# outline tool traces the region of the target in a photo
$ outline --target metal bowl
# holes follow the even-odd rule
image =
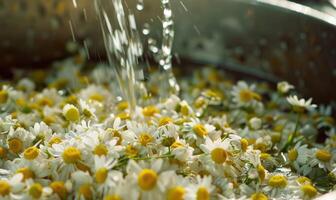
[[[312,96],[319,102],[330,102],[336,99],[336,94],[333,89],[333,85],[336,74],[336,18],[304,6],[283,0],[182,0],[172,2],[175,20],[176,38],[175,36],[174,50],[181,58],[185,58],[198,63],[210,63],[272,82],[280,80],[286,80],[295,85],[305,96]],[[0,37],[2,38],[0,42],[1,68],[31,66],[44,64],[67,55],[66,42],[72,39],[80,43],[84,40],[88,43],[92,43],[90,50],[91,57],[98,57],[104,54],[100,32],[92,1],[86,0],[68,1],[62,0],[54,1],[34,0],[36,1],[8,0],[0,4]],[[144,0],[145,6],[142,12],[135,11],[136,0],[129,0],[126,5],[134,11],[137,16],[139,28],[145,23],[149,23],[151,27],[151,37],[161,38],[161,27],[158,17],[162,15],[162,10],[158,1]]]

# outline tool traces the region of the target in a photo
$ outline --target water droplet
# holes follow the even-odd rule
[[[144,8],[144,4],[143,0],[138,0],[136,7],[138,11],[142,11]]]
[[[145,23],[143,26],[143,27],[142,31],[143,35],[148,35],[150,32],[150,28],[148,23]]]

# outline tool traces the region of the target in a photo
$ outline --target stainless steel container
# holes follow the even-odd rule
[[[173,50],[181,57],[200,63],[210,63],[214,64],[270,81],[286,80],[297,86],[304,95],[311,96],[321,102],[329,102],[336,99],[336,94],[333,89],[336,75],[336,18],[301,5],[282,0],[186,0],[176,1],[172,1],[175,20],[176,37]],[[32,1],[18,0],[2,0],[0,4],[0,53],[1,57],[0,64],[1,68],[31,66],[40,65],[65,56],[69,53],[65,50],[66,42],[73,39],[80,43],[85,39],[91,42],[90,52],[92,56],[104,54],[100,30],[91,0],[75,0],[71,1],[61,0],[36,0]],[[158,38],[161,34],[161,27],[158,17],[162,15],[159,1],[145,0],[145,6],[142,12],[135,11],[136,0],[129,0],[126,5],[134,11],[137,16],[139,29],[145,23],[150,23],[152,31],[151,35]]]

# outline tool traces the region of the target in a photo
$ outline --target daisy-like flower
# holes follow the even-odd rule
[[[192,121],[185,124],[182,130],[183,131],[188,133],[185,137],[190,140],[196,140],[197,145],[198,144],[203,143],[204,139],[207,137],[213,138],[211,139],[218,138],[219,133],[215,131],[215,126],[209,124],[205,124],[201,122],[197,119],[192,119]]]
[[[85,158],[84,152],[81,145],[73,140],[69,140],[59,144],[54,144],[49,150],[50,154],[56,158],[52,160],[52,172],[57,173],[60,180],[67,180],[70,174],[77,170],[83,163],[83,158]]]
[[[71,177],[74,182],[74,188],[72,188],[76,191],[74,200],[75,199],[77,200],[84,199],[95,199],[96,195],[95,191],[93,187],[93,180],[89,173],[81,171],[76,171],[71,174]]]
[[[332,169],[332,163],[334,162],[335,158],[335,154],[332,154],[329,150],[325,149],[317,149],[317,148],[313,150],[313,154],[314,156],[310,159],[309,164],[312,167],[318,166],[318,167],[328,171],[331,171]]]
[[[213,141],[209,138],[207,137],[205,140],[205,144],[201,144],[200,148],[201,148],[203,152],[209,155],[211,159],[215,164],[222,165],[228,159],[229,155],[228,148],[229,150],[229,145],[228,140],[222,141],[220,139],[215,141]]]
[[[7,139],[8,148],[12,153],[17,154],[21,153],[24,149],[32,145],[33,140],[35,139],[33,135],[31,134],[26,130],[22,128],[18,128],[14,130],[14,129],[15,128],[11,127],[8,134]]]
[[[28,180],[26,183],[26,188],[25,193],[18,198],[19,199],[26,200],[37,200],[35,199],[47,200],[51,194],[52,193],[52,189],[49,187],[44,187],[41,183],[32,181],[33,180]]]
[[[249,86],[246,82],[242,81],[239,81],[233,88],[231,93],[233,97],[233,101],[239,106],[251,106],[254,102],[259,101],[261,100],[261,96],[257,93],[255,91],[256,86],[255,85],[251,85]]]
[[[123,180],[123,174],[119,171],[111,170],[116,163],[116,161],[112,159],[108,159],[104,156],[95,156],[94,159],[94,170],[93,170],[95,182],[97,183],[98,187],[98,189],[97,189],[99,193],[104,195],[108,193],[109,188],[116,186],[118,182]]]
[[[190,147],[188,143],[185,140],[177,138],[172,144],[171,147],[170,145],[172,155],[178,160],[183,162],[192,160],[193,158],[193,156],[194,148]]]
[[[287,97],[287,99],[288,103],[292,105],[294,111],[300,113],[306,110],[311,110],[317,107],[317,105],[313,104],[312,103],[312,98],[307,99],[309,100],[302,99],[304,98],[300,99],[299,99],[296,95],[292,96]]]
[[[30,131],[35,137],[35,141],[41,143],[45,143],[45,142],[50,140],[52,136],[52,129],[43,121],[39,123],[35,123],[33,129],[32,127]]]
[[[276,197],[280,194],[285,190],[287,189],[288,183],[288,179],[285,175],[278,173],[280,174],[270,174],[268,178],[267,179],[267,186],[263,188],[264,191],[272,197]]]
[[[280,94],[284,94],[288,93],[291,89],[294,89],[294,86],[285,81],[281,81],[283,82],[279,82],[277,85],[277,88],[278,92],[282,93]]]
[[[149,126],[145,124],[141,124],[136,122],[129,122],[131,121],[127,122],[127,131],[123,132],[122,136],[123,140],[123,143],[128,144],[136,145],[140,145],[141,146],[143,150],[147,150],[144,147],[150,146],[154,144],[156,139],[154,136],[154,131],[155,133],[156,129],[154,126]]]
[[[13,199],[19,191],[20,192],[24,187],[24,183],[22,183],[23,175],[21,174],[17,174],[8,179],[1,179],[0,182],[0,199],[5,199],[3,200],[9,199]]]
[[[80,113],[78,109],[74,105],[70,104],[66,104],[63,108],[63,115],[68,121],[72,122],[76,122],[80,121]]]
[[[80,99],[88,100],[88,101],[93,103],[94,102],[101,103],[111,98],[111,93],[104,88],[100,86],[96,85],[89,85],[88,87],[80,91],[79,95],[78,95]]]
[[[67,182],[59,181],[56,180],[52,182],[49,185],[52,191],[49,198],[52,199],[65,199],[69,196],[72,189],[72,184],[70,180],[65,181]]]
[[[211,199],[212,194],[215,189],[215,186],[211,184],[212,180],[210,176],[206,176],[202,178],[199,176],[197,176],[196,179],[196,183],[194,184],[190,184],[188,188],[187,189],[188,191],[185,199],[187,200],[202,199]]]
[[[95,114],[96,110],[96,109],[88,104],[88,103],[81,99],[79,99],[79,105],[82,113],[86,118],[91,119],[95,119],[97,118]]]
[[[157,159],[150,164],[143,162],[137,163],[131,159],[126,167],[128,176],[126,178],[130,183],[134,184],[133,190],[138,190],[139,194],[143,199],[152,200],[158,199],[156,197],[162,196],[165,189],[165,181],[168,180],[171,173],[170,171],[162,171],[163,163],[163,159]]]
[[[309,149],[308,148],[306,144],[304,145],[299,144],[301,143],[297,143],[293,148],[289,150],[287,156],[290,163],[292,163],[293,166],[298,173],[305,175],[309,174],[312,169],[311,166],[309,166],[308,162],[311,158],[313,155],[311,150]]]
[[[299,199],[307,200],[315,198],[318,194],[318,190],[313,186],[312,181],[308,178],[303,176],[299,176],[301,177],[298,177],[294,180],[293,181],[295,182],[292,187],[294,188],[294,192],[295,196],[299,196],[301,198]]]

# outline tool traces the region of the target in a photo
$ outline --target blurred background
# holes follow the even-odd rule
[[[212,64],[238,73],[273,83],[280,80],[286,80],[293,84],[306,96],[311,96],[319,103],[334,103],[336,96],[333,86],[336,75],[336,13],[335,0],[299,0],[290,2],[285,0],[173,0],[172,5],[175,22],[175,30],[174,53],[182,63]],[[64,58],[74,53],[74,46],[79,46],[85,49],[89,61],[104,61],[105,54],[100,31],[92,0],[0,0],[0,67],[3,76],[9,76],[12,69],[21,68],[47,68],[52,61]],[[150,25],[150,33],[141,35],[143,40],[149,37],[155,38],[159,41],[162,34],[160,18],[162,10],[158,1],[144,0],[144,9],[140,12],[136,10],[138,0],[126,0],[125,5],[135,13],[139,30],[143,30],[146,26]]]

